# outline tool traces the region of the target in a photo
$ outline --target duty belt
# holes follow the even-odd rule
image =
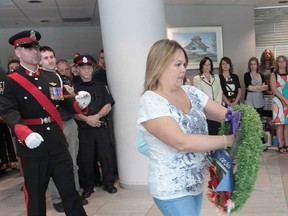
[[[24,122],[29,125],[41,125],[49,123],[55,122],[55,119],[53,117],[49,116],[49,117],[40,118],[32,119],[23,119]]]

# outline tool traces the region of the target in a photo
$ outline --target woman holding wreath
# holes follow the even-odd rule
[[[155,43],[150,50],[147,58],[144,91],[141,98],[137,126],[143,135],[144,141],[148,144],[150,161],[149,176],[149,188],[156,204],[165,216],[199,216],[202,203],[204,179],[204,173],[207,165],[206,152],[231,146],[234,141],[234,135],[229,135],[225,136],[219,135],[208,135],[208,130],[206,118],[220,122],[224,121],[227,109],[220,104],[212,100],[200,90],[192,86],[182,84],[185,76],[188,59],[186,52],[179,43],[173,40],[163,39]]]

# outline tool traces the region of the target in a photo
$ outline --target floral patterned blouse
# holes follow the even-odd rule
[[[182,152],[164,143],[151,134],[140,123],[160,117],[169,116],[175,119],[185,134],[208,134],[206,118],[204,112],[204,108],[208,100],[208,96],[204,93],[193,86],[181,86],[191,101],[192,108],[188,114],[186,114],[179,110],[172,104],[168,102],[165,98],[152,91],[145,92],[141,98],[140,107],[137,123],[138,128],[143,132],[145,142],[148,144],[150,154],[149,179],[149,186],[151,195],[156,198],[164,200],[177,198],[189,195],[197,195],[203,192],[204,174],[207,164],[206,153]]]

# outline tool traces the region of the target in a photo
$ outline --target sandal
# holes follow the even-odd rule
[[[287,152],[287,148],[284,146],[280,147],[278,147],[278,152],[281,154],[286,154]]]

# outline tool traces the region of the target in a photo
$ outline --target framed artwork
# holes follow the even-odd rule
[[[182,27],[168,28],[168,38],[175,40],[180,43],[185,50],[188,56],[189,60],[188,64],[187,69],[199,69],[199,63],[203,57],[208,57],[212,59],[214,68],[218,68],[220,61],[223,56],[222,30],[222,26],[205,26],[201,27]]]

